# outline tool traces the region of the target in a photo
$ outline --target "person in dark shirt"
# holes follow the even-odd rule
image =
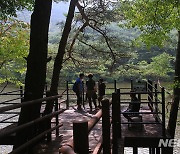
[[[105,89],[106,87],[105,83],[104,83],[102,78],[100,79],[99,80],[98,89],[98,93],[99,97],[98,98],[99,106],[97,107],[101,108],[101,102],[103,98],[103,97],[105,94]]]
[[[133,121],[131,117],[133,114],[131,113],[126,113],[129,112],[139,112],[140,108],[140,102],[136,96],[137,95],[133,92],[135,91],[131,91],[130,96],[131,98],[131,102],[126,110],[124,111],[123,116],[130,121]]]
[[[86,80],[87,95],[87,98],[89,102],[90,111],[92,111],[92,101],[96,109],[97,108],[96,99],[97,99],[96,88],[95,89],[96,85],[95,81],[91,78],[93,78],[93,74],[89,74],[88,77],[89,78],[87,82]]]

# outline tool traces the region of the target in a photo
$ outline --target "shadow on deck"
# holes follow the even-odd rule
[[[73,121],[78,120],[90,120],[97,112],[97,110],[90,112],[88,107],[86,105],[86,109],[80,110],[75,109],[78,108],[75,106],[71,106],[68,110],[64,111],[59,117],[59,122],[63,124],[63,126],[59,128],[59,132],[60,136],[56,138],[55,131],[52,134],[52,141],[48,143],[44,141],[35,147],[35,152],[33,153],[40,154],[59,154],[59,148],[69,140],[73,135]],[[89,136],[89,141],[90,151],[95,148],[95,146],[98,142],[101,135],[101,119],[96,125],[91,132]],[[54,120],[53,118],[52,120]]]
[[[142,123],[146,123],[144,124],[133,124],[130,126],[127,125],[129,124],[121,124],[121,137],[119,140],[119,153],[122,154],[124,153],[124,149],[125,147],[129,147],[138,148],[138,147],[143,148],[155,148],[157,149],[159,142],[159,140],[163,138],[168,138],[163,136],[163,132],[162,125],[161,123],[157,124],[154,123],[158,123],[157,122],[153,114],[142,114]],[[151,111],[148,106],[143,106],[142,108],[141,106],[140,112],[151,112]],[[121,122],[123,123],[127,123],[128,121],[122,114],[121,118]],[[134,153],[136,153],[135,151]]]

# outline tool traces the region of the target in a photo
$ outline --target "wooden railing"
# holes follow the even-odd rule
[[[77,153],[82,154],[89,154],[89,145],[88,136],[91,131],[102,117],[102,136],[99,141],[94,150],[93,149],[93,154],[99,154],[103,148],[103,153],[111,154],[111,146],[112,148],[112,153],[116,154],[118,150],[118,140],[121,136],[121,124],[130,124],[133,122],[121,122],[121,104],[130,102],[125,101],[120,97],[123,95],[128,95],[132,92],[122,92],[121,90],[127,89],[129,90],[133,88],[120,88],[119,90],[116,81],[114,81],[114,87],[106,88],[114,91],[112,95],[112,100],[104,99],[102,102],[102,109],[97,112],[89,121],[74,121],[73,126],[73,137],[65,144],[64,144],[60,150],[61,153],[66,154],[73,154]],[[46,135],[51,134],[49,133],[56,129],[56,135],[60,134],[59,133],[59,129],[57,129],[63,125],[58,122],[58,115],[64,111],[58,108],[58,99],[62,97],[65,93],[66,97],[66,107],[68,110],[69,106],[70,96],[76,93],[72,93],[72,89],[70,83],[66,82],[66,94],[65,91],[60,95],[48,97],[32,101],[25,102],[21,104],[16,104],[0,108],[0,114],[5,113],[10,110],[14,109],[19,108],[41,102],[46,101],[55,100],[55,110],[54,112],[43,117],[39,118],[10,130],[6,130],[5,132],[0,132],[0,140],[11,134],[22,130],[28,127],[51,118],[56,116],[56,126],[47,130],[46,130],[34,138],[17,149],[14,150],[13,153],[17,153],[22,150],[38,141],[38,140]],[[159,92],[156,84],[153,88],[152,83],[148,82],[147,85],[147,91],[135,92],[141,100],[142,94],[148,95],[148,102],[143,101],[143,98],[141,101],[141,105],[147,103],[151,110],[151,112],[133,112],[133,114],[153,114],[156,119],[156,122],[134,122],[137,124],[162,124],[162,136],[165,136],[165,95],[163,86]],[[112,125],[112,144],[110,138],[110,133],[111,123]],[[110,119],[110,106],[112,103],[112,119]],[[159,109],[159,105],[163,105],[161,109]],[[158,95],[161,95],[161,99],[160,101]],[[161,115],[161,118],[158,116]]]
[[[42,131],[36,136],[32,138],[22,145],[12,151],[11,153],[17,153],[21,152],[26,149],[27,149],[27,147],[31,146],[38,142],[41,139],[46,137],[48,141],[49,140],[51,139],[51,132],[55,130],[56,130],[56,136],[60,135],[59,134],[59,127],[63,126],[62,125],[62,123],[59,123],[59,115],[66,109],[60,109],[59,106],[59,102],[64,103],[65,101],[66,100],[62,101],[58,100],[61,99],[63,94],[67,91],[66,90],[60,95],[52,96],[30,101],[19,103],[14,104],[5,106],[0,108],[0,114],[9,113],[9,111],[20,108],[25,107],[39,103],[50,101],[54,101],[51,103],[54,103],[54,108],[55,108],[53,112],[49,114],[43,116],[42,114],[41,117],[18,126],[17,125],[14,127],[9,127],[9,129],[7,129],[5,128],[0,131],[0,141],[2,145],[4,140],[5,144],[7,144],[7,142],[9,142],[9,144],[13,144],[12,141],[8,141],[8,139],[9,136],[15,133],[15,134],[22,131],[22,130],[26,130],[29,127],[37,125],[42,124],[42,123],[46,125],[47,124],[46,128]],[[50,124],[52,120],[50,119],[54,118],[55,117],[55,126]],[[13,94],[9,92],[5,94]],[[16,138],[13,139],[15,139],[14,141],[15,143]],[[12,140],[12,137],[9,139]]]
[[[104,99],[103,101],[102,99],[102,109],[100,110],[88,121],[82,120],[84,121],[77,121],[73,122],[73,137],[66,143],[61,147],[60,152],[63,154],[76,154],[74,153],[83,154],[89,154],[89,144],[88,135],[89,135],[91,131],[101,118],[102,118],[102,134],[103,134],[98,143],[93,151],[93,154],[99,154],[103,148],[103,153],[110,153],[111,148],[110,145],[110,120],[110,104],[111,104],[108,99]],[[102,143],[103,140],[103,145]]]

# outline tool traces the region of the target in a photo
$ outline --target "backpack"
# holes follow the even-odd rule
[[[76,81],[73,85],[72,91],[73,90],[76,94],[78,86],[77,82]]]

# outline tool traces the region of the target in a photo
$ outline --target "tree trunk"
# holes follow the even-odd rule
[[[180,64],[180,31],[178,31],[178,43],[176,57],[175,70],[175,74],[174,85],[175,83],[174,90],[174,100],[172,106],[171,104],[171,108],[169,120],[167,130],[171,137],[173,138],[175,137],[175,133],[177,120],[179,104],[180,96],[180,66],[179,68]],[[173,153],[173,149],[171,147],[171,153]]]
[[[24,101],[26,101],[38,99],[43,97],[44,88],[46,77],[47,51],[48,53],[48,35],[50,19],[52,3],[52,0],[36,0],[35,3],[34,10],[31,16],[31,20],[30,45],[30,49],[29,54],[27,60],[27,69],[25,81],[25,90]],[[41,103],[38,104],[22,108],[21,111],[18,123],[18,125],[20,125],[37,118],[40,116],[40,111]],[[15,146],[15,148],[21,145],[26,142],[28,138],[27,134],[31,133],[26,130],[25,132],[23,131],[17,134],[17,143]],[[30,129],[27,130],[31,131]]]
[[[60,71],[62,67],[63,59],[65,52],[65,50],[67,42],[68,37],[71,30],[72,21],[74,17],[75,7],[78,1],[79,0],[71,0],[67,17],[62,36],[60,41],[57,55],[55,59],[53,73],[51,83],[50,91],[51,95],[56,95],[58,92],[58,87]],[[47,114],[51,112],[52,112],[53,107],[53,103],[48,103],[46,106],[44,113]]]

